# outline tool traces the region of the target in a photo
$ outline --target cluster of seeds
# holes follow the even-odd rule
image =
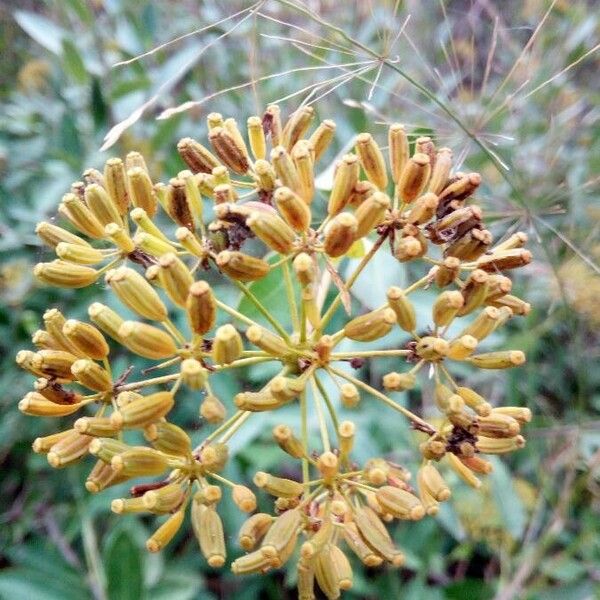
[[[36,351],[21,350],[16,362],[39,379],[18,406],[24,414],[54,418],[81,413],[71,428],[34,441],[33,451],[46,454],[51,467],[65,467],[91,454],[96,460],[85,485],[92,494],[135,477],[155,477],[155,481],[132,486],[130,497],[112,500],[115,513],[144,512],[167,516],[146,544],[150,552],[162,549],[177,533],[189,507],[193,529],[210,567],[221,567],[227,559],[223,528],[217,509],[224,488],[242,512],[253,513],[258,505],[254,491],[221,475],[229,459],[228,441],[254,414],[296,404],[299,414],[296,433],[287,423],[274,427],[273,441],[300,465],[298,481],[259,471],[254,477],[255,486],[275,498],[273,515],[261,512],[250,515],[239,533],[239,543],[247,553],[232,563],[234,573],[264,572],[282,566],[300,547],[297,565],[299,598],[314,598],[314,579],[328,598],[336,598],[353,584],[348,550],[370,568],[386,562],[398,567],[405,560],[384,525],[393,519],[414,520],[435,514],[452,493],[438,469],[452,469],[474,488],[492,466],[482,455],[508,453],[525,445],[519,430],[531,417],[528,408],[494,407],[475,391],[457,383],[449,372],[454,360],[487,370],[520,366],[526,359],[521,351],[478,352],[478,344],[513,316],[527,314],[530,305],[511,294],[511,281],[504,273],[530,263],[525,234],[517,232],[495,246],[471,198],[481,182],[478,173],[453,172],[451,151],[422,136],[412,141],[402,124],[389,126],[387,157],[369,132],[357,135],[354,150],[336,162],[331,191],[323,203],[315,186],[315,169],[334,137],[335,123],[325,119],[309,134],[315,111],[300,107],[283,125],[278,106],[269,106],[262,117],[249,117],[246,139],[234,121],[214,112],[208,116],[209,147],[187,137],[176,146],[187,167],[167,183],[153,183],[141,154],[107,160],[103,173],[90,168],[63,198],[57,212],[69,223],[68,230],[48,222],[38,224],[37,233],[59,258],[34,267],[39,281],[59,287],[82,288],[103,279],[113,292],[140,320],[125,320],[119,313],[98,301],[89,306],[90,323],[66,318],[54,307],[44,314],[44,328],[32,335]],[[350,410],[366,395],[407,417],[420,436],[422,461],[414,485],[406,468],[378,456],[359,466],[351,458],[357,432],[353,421],[338,419],[339,408]],[[422,261],[424,275],[405,289],[392,284],[378,309],[351,317],[351,288],[375,254],[389,250],[399,262]],[[434,401],[441,415],[430,423],[359,377],[364,362],[381,358],[396,360],[399,369],[383,376],[382,387],[388,392],[412,389],[419,371],[434,379]],[[282,369],[265,385],[221,400],[211,391],[211,379],[229,371],[275,361]],[[252,284],[276,269],[285,283],[291,326],[286,329],[252,291]],[[174,404],[200,399],[200,417],[215,429],[194,449],[187,432],[167,419]],[[208,270],[227,279],[264,318],[262,325],[219,299],[203,276]],[[157,362],[144,372],[164,369],[165,374],[130,382],[131,370],[114,375],[110,360],[124,350]],[[388,334],[397,326],[406,333],[406,345],[385,350],[339,351],[341,341],[370,342]],[[439,289],[429,323],[418,326],[411,294],[428,286]],[[322,447],[309,447],[309,416],[316,416]],[[339,266],[350,256],[361,260],[345,280]],[[188,327],[181,331],[168,316],[172,310],[186,314]],[[147,447],[128,443],[130,429],[143,432]],[[346,310],[345,327],[330,332],[331,319]],[[161,210],[177,224],[173,236],[161,223]],[[448,335],[452,322],[466,316],[464,329]],[[337,400],[328,393],[323,377],[336,382]]]

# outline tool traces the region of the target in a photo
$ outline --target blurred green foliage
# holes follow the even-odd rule
[[[318,17],[303,15],[290,3],[269,0],[249,19],[228,21],[184,39],[130,65],[113,68],[114,64],[248,7],[246,2],[121,0],[47,0],[43,2],[4,2],[0,10],[0,48],[6,63],[0,82],[0,353],[0,459],[2,466],[0,497],[0,598],[72,599],[159,599],[293,597],[282,587],[294,576],[284,573],[241,580],[206,567],[189,532],[183,532],[163,555],[148,555],[142,547],[153,522],[110,514],[109,501],[119,490],[91,496],[83,490],[84,467],[55,472],[29,448],[33,438],[56,430],[52,424],[20,415],[15,405],[31,384],[14,366],[14,351],[27,345],[45,307],[57,305],[76,318],[105,293],[101,286],[77,293],[38,288],[31,279],[32,265],[45,254],[33,232],[36,221],[53,217],[58,200],[87,165],[99,167],[109,154],[99,151],[105,134],[151,98],[157,97],[134,125],[123,132],[114,151],[139,150],[152,158],[150,166],[157,176],[167,177],[180,167],[173,147],[181,135],[201,136],[205,114],[213,109],[243,119],[272,101],[305,90],[283,103],[288,111],[313,89],[321,117],[335,117],[341,141],[370,124],[400,120],[430,133],[465,156],[467,167],[483,173],[485,186],[480,195],[495,230],[520,228],[530,233],[535,261],[515,283],[516,291],[535,306],[529,317],[514,322],[498,344],[527,351],[528,365],[506,375],[477,374],[474,383],[493,401],[529,406],[535,413],[525,449],[496,467],[481,493],[461,487],[438,518],[400,527],[393,533],[410,558],[402,571],[356,572],[355,587],[348,597],[421,599],[598,598],[600,579],[600,425],[599,312],[600,212],[597,203],[600,144],[598,50],[600,16],[594,2],[491,1],[401,2],[394,17],[394,1],[346,2],[318,0],[305,3]],[[381,420],[379,411],[366,401],[354,418],[371,434],[358,449],[359,459],[384,452],[409,464],[415,460],[411,431],[400,419]],[[231,468],[248,479],[253,471],[280,465],[282,454],[266,443],[272,422],[266,419],[245,428],[232,442],[240,453]],[[383,257],[356,287],[356,301],[369,307],[379,287],[403,281],[403,267]],[[362,72],[348,64],[370,59],[358,47],[354,56],[330,50],[343,36],[337,28],[387,59]],[[222,94],[164,121],[154,119],[165,109],[252,81],[260,82]],[[178,408],[176,421],[198,429],[196,406]],[[277,282],[255,290],[277,309]],[[240,383],[227,378],[216,392],[230,399]],[[238,526],[241,518],[229,504],[224,512],[230,532]],[[420,296],[419,311],[428,312],[432,300],[426,292]],[[252,369],[244,376],[254,382],[266,373]],[[417,81],[432,93],[423,95],[404,75]],[[384,368],[363,375],[378,382]],[[327,63],[347,66],[316,70]]]

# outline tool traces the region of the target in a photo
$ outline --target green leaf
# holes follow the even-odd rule
[[[60,569],[56,568],[51,578],[47,573],[37,572],[34,564],[28,568],[15,568],[7,569],[0,573],[0,600],[32,599],[41,600],[83,600],[91,597],[88,591],[82,586],[74,585],[71,578],[63,579]]]
[[[62,39],[62,55],[66,72],[70,74],[77,83],[85,83],[87,79],[88,75],[85,65],[76,46],[67,38]]]
[[[124,529],[115,530],[108,542],[105,553],[105,568],[108,585],[108,594],[109,600],[138,600],[144,596],[143,584],[142,561],[139,546],[133,541],[129,532]]]
[[[27,34],[38,43],[49,51],[56,55],[60,55],[62,51],[62,41],[66,36],[66,32],[60,27],[48,19],[38,14],[27,11],[16,11],[14,16],[16,21]]]
[[[523,533],[525,528],[527,519],[523,504],[513,485],[509,470],[502,461],[492,457],[491,461],[494,467],[492,472],[489,477],[491,483],[492,493],[504,527],[515,539],[519,539]]]
[[[149,593],[149,597],[153,600],[190,600],[195,597],[207,598],[204,591],[202,596],[197,595],[204,589],[203,582],[199,575],[188,570],[178,569],[170,569],[157,585],[152,588]]]

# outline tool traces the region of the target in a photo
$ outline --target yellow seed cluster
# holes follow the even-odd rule
[[[34,441],[34,452],[46,454],[51,467],[65,467],[90,455],[96,459],[85,486],[93,494],[135,477],[154,477],[156,481],[133,486],[130,497],[112,500],[114,513],[144,512],[167,516],[147,542],[148,551],[158,552],[174,538],[188,513],[202,553],[212,568],[226,564],[225,532],[217,507],[225,489],[241,512],[254,513],[258,502],[253,490],[222,475],[230,458],[228,442],[255,414],[294,404],[300,416],[297,423],[280,423],[272,431],[274,443],[301,467],[302,477],[295,479],[258,471],[252,480],[257,489],[274,498],[274,514],[252,513],[239,531],[239,544],[247,553],[232,563],[234,573],[264,573],[297,556],[299,598],[314,598],[315,582],[329,599],[352,587],[353,575],[347,553],[352,552],[365,566],[402,565],[405,557],[388,533],[387,524],[395,519],[412,521],[434,514],[452,495],[443,473],[451,469],[474,488],[493,466],[482,455],[508,453],[525,445],[521,429],[532,417],[527,407],[496,407],[450,374],[453,361],[485,370],[518,367],[526,358],[520,350],[479,351],[492,333],[516,315],[527,315],[530,305],[513,294],[507,273],[530,262],[525,233],[516,233],[495,245],[473,198],[481,183],[480,174],[453,171],[452,152],[425,136],[413,140],[401,123],[389,126],[386,152],[368,131],[357,135],[353,150],[337,161],[329,194],[318,192],[314,181],[334,136],[336,124],[328,119],[314,126],[315,109],[303,106],[283,121],[279,107],[270,105],[262,116],[248,117],[246,137],[234,119],[208,114],[208,143],[185,137],[176,147],[185,167],[166,183],[153,182],[140,153],[109,159],[102,172],[90,168],[63,198],[57,211],[66,224],[38,223],[36,233],[58,258],[35,266],[35,275],[45,284],[78,289],[103,281],[132,317],[95,301],[89,308],[90,323],[67,318],[55,307],[43,314],[43,328],[33,334],[34,350],[20,350],[15,360],[36,378],[34,388],[17,405],[24,414],[45,417],[76,416],[72,428]],[[366,400],[380,402],[410,421],[420,439],[421,464],[413,484],[406,468],[377,456],[361,465],[352,461],[352,449],[362,441],[354,422],[337,417]],[[373,311],[356,311],[350,295],[354,284],[376,252],[390,252],[401,263],[420,261],[423,276],[403,289],[390,280],[387,295]],[[210,381],[230,371],[269,362],[279,363],[280,372],[259,389],[245,389],[232,398],[217,398]],[[388,393],[416,389],[420,372],[430,372],[434,386],[433,402],[443,417],[432,423],[396,402]],[[292,328],[280,323],[250,285],[273,272],[284,282]],[[186,431],[168,420],[175,404],[196,402],[201,420],[214,428],[195,449]],[[204,276],[208,270],[230,282],[262,318],[241,313],[220,299]],[[144,378],[114,372],[113,355],[124,350],[154,362]],[[360,377],[362,364],[380,358],[393,359],[396,369],[384,375],[380,390]],[[411,293],[429,286],[438,292],[428,322],[419,324]],[[393,331],[403,332],[405,344],[381,350],[360,349],[360,342],[378,341]],[[308,412],[317,416],[321,447],[309,446]],[[346,279],[339,266],[351,256],[359,262]],[[129,430],[142,432],[146,446],[129,443]],[[332,318],[346,311],[346,319],[340,330],[331,329]],[[181,314],[179,329],[168,316],[174,311]],[[339,346],[346,339],[358,342],[345,352]],[[163,214],[174,223],[165,228]]]

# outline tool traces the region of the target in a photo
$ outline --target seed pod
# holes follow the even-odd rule
[[[435,386],[435,392],[434,397],[437,407],[443,412],[447,413],[460,412],[464,407],[464,401],[458,394],[454,394],[451,389],[441,383],[437,382]]]
[[[396,245],[395,256],[400,262],[407,262],[416,259],[424,254],[423,248],[418,239],[413,236],[403,236]]]
[[[445,291],[440,294],[433,305],[432,312],[433,321],[437,327],[445,327],[450,324],[464,303],[463,295],[457,291]]]
[[[302,187],[299,175],[292,159],[290,155],[283,146],[276,146],[271,152],[271,162],[279,179],[284,186],[289,188],[298,194],[302,194]]]
[[[386,189],[388,181],[384,157],[378,145],[369,133],[362,133],[357,136],[355,144],[355,149],[363,169],[367,177],[378,189],[383,191]]]
[[[80,288],[89,286],[97,280],[99,272],[89,267],[72,263],[57,259],[51,262],[45,263],[39,263],[35,265],[33,272],[37,279],[45,284],[59,287],[74,288]]]
[[[90,435],[96,437],[111,437],[116,436],[119,430],[112,423],[109,417],[83,417],[76,420],[73,427],[80,433]]]
[[[278,400],[287,401],[297,398],[305,389],[306,379],[302,378],[292,378],[277,376],[270,381],[268,388],[268,392]]]
[[[111,460],[111,466],[116,473],[129,477],[153,476],[160,475],[168,468],[168,461],[166,456],[156,450],[144,447],[136,447],[115,455]]]
[[[190,230],[184,227],[181,227],[176,230],[175,235],[178,242],[189,252],[193,255],[202,259],[206,257],[206,253],[198,239]]]
[[[437,152],[434,164],[432,170],[431,177],[428,188],[430,192],[439,195],[447,184],[450,175],[452,164],[452,151],[448,148],[440,148]]]
[[[72,193],[64,195],[58,210],[64,216],[81,232],[94,239],[100,239],[104,237],[104,228],[102,224],[79,198]]]
[[[344,328],[344,332],[345,336],[356,341],[372,341],[388,334],[397,320],[396,313],[392,308],[379,309],[358,317],[350,321]]]
[[[53,445],[55,445],[57,442],[71,434],[73,430],[65,430],[67,431],[57,432],[57,433],[42,437],[39,437],[34,440],[32,444],[32,450],[37,454],[47,454]]]
[[[71,372],[71,367],[78,358],[74,354],[61,350],[42,349],[31,356],[31,365],[33,371],[51,379],[55,378],[62,380],[58,383],[72,381],[74,377]]]
[[[156,513],[166,513],[171,512],[179,508],[183,501],[185,496],[185,491],[181,484],[177,483],[173,483],[145,492],[142,497],[143,503],[147,510]]]
[[[449,499],[451,495],[451,491],[437,469],[432,464],[426,464],[419,471],[419,486],[423,486],[426,491],[438,502],[443,502]]]
[[[207,506],[211,505],[215,505],[219,503],[222,497],[222,491],[220,487],[215,485],[210,485],[202,485],[201,489],[194,495],[193,501],[193,505],[197,504],[201,504]]]
[[[486,303],[501,299],[506,295],[509,294],[512,289],[512,282],[507,276],[497,274],[495,275],[490,275],[488,279],[488,291],[485,300]]]
[[[337,166],[333,181],[333,186],[329,198],[327,210],[330,216],[334,216],[343,210],[348,203],[352,194],[354,187],[358,180],[360,169],[360,164],[356,155],[350,154],[345,155]]]
[[[466,302],[458,313],[461,316],[468,314],[480,306],[485,300],[488,289],[488,281],[489,277],[486,272],[480,269],[476,269],[470,273],[461,291]]]
[[[444,258],[443,263],[439,265],[435,270],[435,282],[438,287],[445,287],[457,279],[460,273],[460,259],[451,256]]]
[[[180,528],[185,516],[185,510],[181,509],[173,514],[158,528],[146,542],[146,548],[151,552],[157,552],[163,549],[174,537]]]
[[[303,488],[302,484],[290,479],[280,478],[261,471],[259,471],[254,476],[253,481],[255,485],[273,496],[287,498],[294,498],[299,496],[302,494]]]
[[[122,344],[135,353],[146,358],[155,359],[163,359],[170,358],[177,353],[177,348],[171,336],[162,330],[158,328],[142,322],[130,321],[124,321],[121,325],[118,331],[119,338]]]
[[[264,513],[256,513],[250,517],[243,523],[238,536],[240,546],[247,552],[251,551],[267,532],[274,520],[274,519],[271,515]]]
[[[127,267],[121,267],[108,271],[104,279],[124,304],[139,315],[145,318],[156,321],[165,321],[168,316],[167,309],[155,290],[148,282],[145,278],[136,271]]]
[[[461,396],[466,404],[480,416],[486,416],[490,414],[491,410],[491,405],[481,396],[469,388],[463,387],[456,388],[456,393]]]
[[[282,139],[281,144],[290,152],[294,146],[304,135],[308,129],[314,116],[314,109],[310,106],[305,106],[301,107],[290,116],[283,129],[282,134]]]
[[[302,458],[307,456],[301,441],[297,438],[295,436],[290,428],[285,425],[277,425],[273,430],[273,437],[282,450],[294,458]]]
[[[82,265],[91,265],[99,263],[103,261],[105,257],[101,251],[90,246],[86,246],[79,244],[73,244],[65,242],[59,242],[55,249],[57,256],[65,261]]]
[[[111,158],[105,162],[104,175],[105,187],[113,202],[117,208],[120,215],[126,214],[127,212],[129,201],[125,171],[123,161],[119,158]]]
[[[438,204],[438,197],[430,192],[418,197],[411,206],[410,211],[407,216],[407,223],[415,225],[420,225],[428,222],[435,215]]]
[[[204,447],[201,451],[200,456],[200,460],[205,468],[213,472],[221,471],[225,466],[229,457],[229,453],[227,445],[224,443],[214,442],[209,445]]]
[[[192,525],[202,553],[211,567],[216,568],[223,566],[226,558],[226,554],[223,527],[222,522],[214,506],[206,506],[195,501],[192,505]]]
[[[102,186],[95,184],[90,184],[85,189],[85,201],[88,207],[100,223],[104,226],[110,223],[121,223],[122,221],[118,207],[106,190]]]
[[[339,471],[339,461],[337,457],[333,452],[328,451],[321,454],[317,460],[317,467],[326,484],[332,483]]]
[[[532,259],[532,254],[528,250],[518,249],[503,250],[497,251],[492,254],[481,257],[477,262],[477,267],[485,271],[492,272],[522,267],[530,263]]]
[[[507,406],[505,407],[500,407],[494,408],[492,412],[495,414],[500,414],[510,416],[521,424],[525,424],[530,422],[532,418],[532,414],[530,409],[523,407],[519,407]]]
[[[376,495],[378,501],[382,508],[397,518],[403,519],[418,520],[424,517],[425,512],[423,507],[418,498],[405,490],[391,486],[383,486],[377,490]]]
[[[525,363],[526,358],[523,352],[514,350],[516,351],[503,351],[484,353],[470,357],[469,361],[476,367],[486,369],[502,369],[520,366]]]
[[[267,557],[263,556],[261,552],[257,550],[246,555],[244,555],[235,560],[231,565],[232,572],[237,575],[257,573],[263,573],[267,571],[271,568],[271,560]]]
[[[249,157],[247,146],[235,119],[233,118],[228,118],[224,120],[223,125],[224,129],[231,135],[240,151],[250,160]]]
[[[326,254],[334,258],[342,256],[349,251],[357,236],[358,224],[357,220],[354,215],[348,212],[342,212],[333,218],[326,229],[324,240],[324,247]]]
[[[404,562],[404,555],[394,545],[385,527],[375,512],[368,507],[355,507],[353,511],[354,522],[361,536],[374,551],[382,556],[394,566],[401,566]]]
[[[256,160],[254,167],[254,172],[257,178],[257,182],[260,190],[271,191],[275,188],[276,173],[270,163],[265,160]]]
[[[153,187],[152,182],[146,170],[139,167],[128,168],[127,174],[128,188],[129,196],[134,207],[142,209],[151,217],[156,214],[157,206],[157,199]]]
[[[277,215],[264,212],[254,211],[250,215],[246,220],[246,224],[258,238],[266,244],[271,249],[282,254],[289,254],[292,250],[295,237],[293,231],[287,223]]]
[[[212,112],[207,115],[206,121],[207,119],[207,125],[209,130],[213,129],[216,127],[224,127],[224,122],[222,114],[217,112]]]
[[[90,304],[88,310],[88,314],[90,318],[99,328],[116,341],[120,341],[119,330],[120,327],[124,321],[117,313],[107,306],[97,302]]]
[[[360,395],[355,385],[351,383],[344,383],[340,388],[340,401],[345,408],[353,408],[357,406],[360,401]]]
[[[474,337],[480,341],[488,336],[496,328],[499,316],[499,311],[492,306],[488,306],[481,311],[472,323],[463,330],[460,335],[469,335]]]
[[[283,358],[290,354],[290,348],[282,338],[257,325],[251,325],[246,332],[246,336],[251,343],[273,356],[279,357]]]
[[[200,416],[206,420],[210,424],[219,424],[225,419],[227,412],[225,407],[221,401],[214,395],[208,394],[204,399],[200,406]]]
[[[493,466],[490,462],[475,455],[476,456],[468,457],[462,456],[458,458],[467,468],[476,473],[487,475],[493,471]]]
[[[173,253],[169,253],[162,256],[159,260],[160,270],[159,275],[161,283],[170,299],[176,304],[185,308],[190,288],[193,282],[193,278],[187,266]]]
[[[524,316],[528,315],[531,309],[531,305],[519,298],[510,294],[506,294],[492,302],[492,306],[500,308],[509,308],[512,314]]]
[[[398,123],[395,123],[390,126],[388,134],[389,158],[392,175],[392,178],[395,184],[399,183],[403,171],[409,157],[409,149],[408,138],[404,126]]]
[[[55,248],[61,241],[69,244],[77,244],[86,247],[91,247],[87,241],[63,228],[47,222],[39,222],[36,226],[35,231],[42,241],[52,248]]]
[[[203,389],[207,381],[208,377],[207,371],[198,360],[191,358],[182,361],[181,366],[181,375],[183,383],[193,390],[198,390]]]
[[[219,160],[204,146],[192,138],[187,137],[180,140],[177,145],[177,149],[181,157],[189,168],[194,173],[211,173],[213,168],[220,165]]]
[[[92,390],[102,392],[109,392],[112,388],[112,381],[107,371],[91,359],[81,359],[74,362],[71,367],[72,373],[80,384]]]
[[[278,105],[272,104],[267,107],[262,120],[264,130],[266,135],[270,133],[273,147],[282,143],[282,129],[280,109]]]
[[[523,247],[527,243],[528,239],[528,235],[524,232],[516,232],[502,242],[496,245],[493,250],[493,253],[505,251]]]
[[[357,223],[356,239],[364,237],[383,221],[386,213],[391,204],[389,197],[385,194],[381,192],[376,192],[371,195],[363,202],[358,207],[355,214]]]
[[[302,140],[295,145],[292,154],[292,158],[297,171],[300,185],[299,195],[306,205],[310,205],[313,200],[315,191],[314,174],[314,166],[312,156],[312,150],[309,142]]]
[[[128,255],[135,251],[136,248],[135,243],[124,228],[116,223],[110,223],[105,226],[105,231],[106,237],[108,237],[122,253]]]
[[[439,461],[446,453],[446,444],[439,440],[431,440],[431,439],[424,442],[419,445],[419,449],[424,459],[429,460],[434,460]]]
[[[146,396],[141,396],[124,405],[120,406],[119,410],[112,413],[111,417],[111,422],[116,428],[123,429],[136,429],[157,421],[169,413],[174,404],[174,398],[172,392],[159,392]]]
[[[122,482],[122,478],[118,476],[118,474],[113,471],[111,467],[102,461],[98,460],[95,464],[88,476],[85,483],[85,487],[88,492],[95,494],[111,486]]]
[[[70,465],[76,462],[86,455],[89,447],[93,439],[91,436],[81,434],[75,430],[69,430],[68,434],[63,437],[52,446],[47,454],[47,460],[50,466],[54,468],[62,468]]]
[[[172,177],[166,190],[165,201],[165,207],[166,211],[173,221],[179,225],[187,228],[192,232],[195,228],[195,223],[192,205],[188,197],[186,190],[186,182],[182,179]]]
[[[428,155],[420,153],[415,153],[406,163],[403,169],[400,177],[397,183],[398,193],[403,202],[409,203],[413,201],[422,194],[426,187],[430,176],[431,170],[430,160]]]
[[[388,289],[387,295],[388,305],[395,313],[398,325],[407,332],[412,333],[416,327],[416,316],[414,308],[412,304],[404,293],[402,289],[395,286],[393,286]]]
[[[252,116],[247,119],[247,124],[248,136],[252,152],[255,159],[265,159],[266,155],[266,142],[261,118],[256,116]]]
[[[193,332],[199,335],[204,335],[214,326],[216,319],[216,304],[214,295],[209,284],[204,281],[196,281],[189,288],[189,293],[186,302],[186,306],[188,321]]]
[[[336,128],[335,122],[331,120],[323,120],[317,127],[310,137],[309,142],[313,151],[314,155],[313,161],[316,163],[321,157],[333,139]]]
[[[416,381],[416,376],[412,373],[405,373],[391,372],[384,375],[382,383],[385,389],[391,391],[403,391],[414,388]]]
[[[476,447],[479,452],[486,454],[502,454],[509,453],[522,448],[525,446],[525,440],[522,435],[518,435],[510,438],[494,438],[482,436],[478,436]]]
[[[32,374],[38,376],[42,376],[44,375],[42,371],[34,366],[34,361],[35,353],[31,351],[25,350],[20,350],[15,357],[15,362],[20,368],[28,371]]]
[[[453,360],[464,360],[472,354],[477,347],[479,341],[474,336],[466,334],[456,338],[450,342],[447,357]]]
[[[243,350],[243,345],[241,337],[235,328],[229,323],[218,328],[216,331],[212,349],[212,358],[216,364],[228,364],[236,360],[241,354]]]
[[[383,562],[383,558],[374,552],[368,544],[364,540],[360,534],[354,522],[348,522],[343,525],[343,536],[346,543],[364,565],[371,568],[379,566]]]
[[[418,341],[415,350],[418,356],[423,359],[432,361],[439,360],[447,354],[449,347],[448,341],[432,336],[425,336]]]
[[[315,280],[316,274],[316,269],[315,262],[308,253],[300,252],[294,259],[292,264],[298,280],[303,287],[311,284]]]
[[[440,203],[439,210],[444,211],[452,201],[456,200],[460,201],[464,200],[473,194],[479,186],[481,182],[481,177],[479,173],[470,173],[466,174],[457,175],[449,180],[447,184],[439,194]]]
[[[269,264],[265,261],[240,252],[227,250],[219,253],[216,259],[217,266],[227,275],[234,279],[241,281],[254,281],[262,278],[269,272],[270,268]]]
[[[232,489],[232,500],[242,512],[250,513],[256,510],[257,503],[255,494],[247,487],[242,485],[234,485]]]
[[[241,410],[253,412],[261,412],[274,410],[282,406],[291,400],[291,398],[276,396],[271,393],[270,389],[265,389],[258,392],[244,392],[236,394],[234,398],[234,402],[237,408]]]
[[[51,334],[44,330],[38,330],[34,332],[31,338],[33,343],[37,348],[42,349],[56,349],[54,350],[62,349],[59,343],[55,340]]]
[[[185,431],[179,427],[163,420],[158,420],[153,423],[145,427],[144,436],[152,445],[156,450],[174,456],[189,457],[191,450],[191,442],[189,437]]]
[[[238,136],[233,135],[227,127],[216,127],[209,131],[208,137],[218,158],[228,167],[236,173],[242,175],[246,173],[250,166],[249,157],[244,143],[243,147]]]
[[[18,409],[24,414],[32,416],[55,417],[60,417],[72,414],[81,408],[82,404],[78,403],[70,404],[57,404],[49,400],[39,393],[35,392],[28,392],[18,404]]]
[[[282,187],[275,190],[274,199],[276,204],[280,212],[287,223],[292,229],[298,233],[306,232],[310,226],[311,220],[311,213],[305,201],[297,194],[287,187]]]
[[[75,347],[81,355],[89,357],[96,360],[100,360],[107,357],[109,353],[109,347],[104,337],[100,331],[90,324],[72,319],[70,319],[63,324],[62,332],[71,345]]]
[[[267,532],[260,549],[263,556],[270,558],[277,558],[284,550],[288,545],[297,539],[298,529],[302,522],[302,516],[299,510],[293,509],[285,512],[277,518]]]
[[[121,498],[112,500],[111,507],[112,512],[119,514],[125,514],[147,512],[147,510],[143,502],[142,496],[135,498]]]
[[[108,438],[94,438],[89,447],[89,453],[104,462],[109,464],[113,457],[132,448],[120,440]]]
[[[170,245],[168,239],[149,217],[147,211],[141,207],[137,207],[130,212],[130,216],[142,231],[153,236],[149,239],[156,238],[169,245],[173,251],[173,249]],[[138,235],[134,236],[134,240],[139,246],[139,240],[144,241],[144,237],[139,238],[139,232]]]
[[[520,433],[520,423],[510,415],[492,410],[488,416],[478,418],[478,434],[489,437],[496,438],[500,438],[513,437]]]

